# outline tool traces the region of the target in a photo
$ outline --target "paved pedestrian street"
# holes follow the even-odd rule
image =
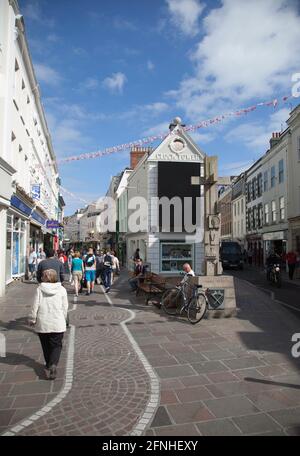
[[[143,435],[155,436],[224,435],[300,435],[300,358],[291,357],[292,335],[300,332],[299,320],[286,309],[275,306],[266,294],[247,282],[235,278],[238,307],[237,316],[230,318],[207,318],[194,327],[183,318],[176,319],[164,315],[160,309],[144,305],[144,297],[137,297],[128,291],[127,276],[124,271],[109,294],[105,295],[99,285],[91,296],[81,296],[74,306],[73,291],[69,290],[71,328],[67,331],[57,380],[52,382],[44,378],[42,354],[38,338],[26,324],[25,318],[31,304],[36,284],[17,282],[9,286],[7,296],[0,300],[0,328],[6,339],[6,358],[0,358],[0,432],[4,435]]]

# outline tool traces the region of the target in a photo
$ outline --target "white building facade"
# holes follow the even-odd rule
[[[232,240],[239,242],[244,249],[246,245],[246,190],[245,174],[243,172],[235,181],[232,185]]]
[[[287,207],[287,201],[288,191],[287,187],[288,177],[288,158],[289,142],[290,136],[287,130],[281,134],[274,132],[270,142],[270,148],[263,157],[261,162],[262,180],[262,192],[263,218],[263,222],[262,235],[264,251],[264,263],[269,252],[274,251],[280,254],[284,254],[287,250],[288,232]]]
[[[153,152],[146,152],[128,178],[128,232],[126,238],[128,260],[132,257],[136,249],[140,248],[140,255],[150,266],[152,272],[168,275],[178,275],[184,263],[189,262],[197,275],[203,274],[204,268],[204,185],[201,184],[201,180],[204,176],[204,159],[205,155],[182,128],[180,124],[174,125],[171,132]],[[162,201],[164,197],[168,199],[166,206],[159,206],[158,200]],[[176,219],[176,214],[184,214],[185,217]]]
[[[6,254],[1,255],[0,278],[0,295],[4,294],[6,285],[14,278],[23,277],[26,271],[26,259],[30,247],[37,249],[42,246],[53,247],[58,240],[57,231],[47,230],[46,225],[46,220],[58,220],[60,211],[59,194],[59,177],[50,136],[40,98],[40,94],[30,55],[25,33],[24,21],[20,13],[17,1],[13,0],[0,0],[0,159],[0,217],[1,221],[0,226],[1,251]]]

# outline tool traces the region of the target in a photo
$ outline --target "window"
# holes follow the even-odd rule
[[[15,71],[17,72],[19,69],[19,65],[17,60],[15,60]]]
[[[280,220],[284,220],[285,218],[285,202],[284,197],[280,197],[279,200],[279,208],[280,216]]]
[[[237,214],[239,217],[240,213],[240,201],[238,201],[237,206]]]
[[[257,179],[257,195],[259,198],[262,194],[262,173],[259,173]]]
[[[279,183],[282,183],[284,180],[284,163],[282,158],[279,162],[279,176],[278,174],[279,179]]]
[[[300,136],[297,138],[298,142],[297,146],[298,148],[298,161],[300,161]]]
[[[236,216],[236,203],[234,203],[234,216]]]
[[[275,166],[272,166],[271,169],[271,187],[272,189],[275,185]]]
[[[268,171],[265,171],[264,174],[264,181],[263,186],[264,192],[268,191]]]
[[[262,206],[261,203],[258,207],[257,212],[257,224],[258,228],[261,228],[263,223],[262,224],[263,220],[263,215]]]
[[[22,85],[21,86],[23,91],[25,88],[25,84],[23,78],[22,80]]]
[[[253,179],[252,180],[252,200],[255,200],[256,198],[256,183],[257,179],[255,178]]]
[[[250,181],[247,185],[247,199],[249,203],[251,200],[251,183]]]
[[[241,203],[241,213],[243,216],[244,212],[244,201],[242,198]]]
[[[256,229],[256,219],[257,209],[258,208],[254,207],[252,209],[252,228],[255,229]]]
[[[264,214],[265,224],[268,224],[269,222],[269,205],[267,204],[265,204],[264,209]]]
[[[271,204],[272,220],[272,222],[276,222],[276,202],[273,200]]]

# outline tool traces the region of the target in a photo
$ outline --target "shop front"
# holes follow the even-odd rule
[[[248,236],[247,237],[247,241],[248,255],[250,251],[251,253],[252,251],[252,261],[255,266],[262,267],[264,264],[264,257],[263,240],[261,235],[250,235]]]
[[[281,231],[277,231],[265,233],[263,233],[264,255],[264,257],[265,261],[267,257],[270,252],[275,252],[279,254],[280,256],[284,257],[287,251],[287,242],[288,232],[287,230],[283,230]]]
[[[27,225],[29,218],[10,207],[7,214],[7,220],[6,253],[6,284],[15,278],[18,278],[24,276],[26,271],[26,255],[27,233]]]
[[[160,272],[165,273],[178,275],[179,273],[183,271],[183,265],[188,262],[193,269],[194,267],[194,245],[188,243],[176,242],[160,242]]]

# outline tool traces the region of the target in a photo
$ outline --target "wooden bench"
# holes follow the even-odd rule
[[[165,291],[166,283],[166,279],[154,273],[148,273],[141,277],[139,278],[144,280],[143,281],[139,281],[137,290],[136,295],[137,295],[141,292],[145,293],[146,295],[146,305],[148,305],[150,300],[154,297],[158,296],[158,295],[163,293]]]

